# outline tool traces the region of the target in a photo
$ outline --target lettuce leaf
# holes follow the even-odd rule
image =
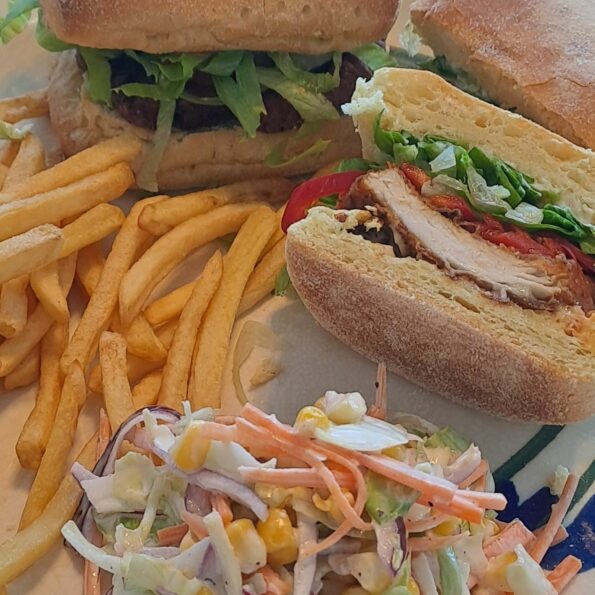
[[[27,26],[30,20],[33,11],[40,8],[39,0],[10,0],[8,4],[8,11],[5,17],[0,20],[0,42],[7,43],[23,31]]]
[[[331,102],[325,96],[320,93],[314,93],[300,85],[286,78],[281,71],[275,68],[255,68],[259,83],[265,87],[273,90],[286,99],[296,110],[305,122],[325,120],[335,120],[340,118],[340,115]]]
[[[0,120],[0,140],[21,140],[27,136],[28,131],[20,129],[10,124]]]
[[[324,139],[319,139],[300,153],[287,158],[283,155],[287,149],[288,144],[287,142],[283,142],[275,146],[267,156],[264,163],[271,168],[275,168],[293,164],[311,156],[316,156],[324,153],[332,141]]]
[[[426,441],[426,446],[434,448],[448,447],[451,450],[456,453],[463,453],[472,443],[466,438],[458,433],[450,427],[445,427],[431,436]]]
[[[444,595],[461,595],[463,592],[463,576],[455,553],[452,547],[449,546],[438,551],[437,555],[440,571],[441,593]]]
[[[367,498],[365,506],[368,513],[373,520],[382,525],[391,521],[398,517],[405,516],[419,496],[419,492],[397,483],[389,480],[379,475],[369,471],[366,476]]]
[[[99,51],[88,48],[80,48],[80,53],[87,66],[86,81],[86,88],[90,98],[94,101],[111,107],[112,102],[111,69],[110,63],[104,52]]]
[[[231,76],[240,66],[245,57],[246,52],[242,51],[229,51],[225,52],[220,52],[213,55],[205,66],[200,68],[202,71],[215,76]]]
[[[235,72],[236,80],[229,76],[223,76],[213,75],[213,81],[218,96],[236,117],[248,135],[253,138],[260,124],[261,114],[266,113],[262,97],[261,89],[256,74],[256,70],[253,55],[245,53]]]
[[[360,59],[372,72],[384,67],[393,67],[397,66],[395,58],[388,53],[385,48],[375,43],[371,43],[352,50],[351,53]]]
[[[334,68],[333,73],[314,73],[296,66],[291,54],[284,52],[274,52],[268,54],[276,66],[283,74],[288,79],[306,88],[314,93],[326,93],[336,88],[340,83],[340,69],[342,62],[342,54],[338,52],[333,53],[333,62]]]
[[[291,281],[285,264],[278,274],[276,278],[275,283],[274,296],[284,296],[291,285]]]

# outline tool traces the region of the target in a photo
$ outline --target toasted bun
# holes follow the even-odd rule
[[[527,0],[521,2],[514,0],[418,0],[412,4],[411,17],[414,24],[437,54],[444,55],[451,64],[470,73],[490,96],[502,106],[516,108],[518,112],[578,144],[595,150],[595,34],[595,2],[588,0]]]
[[[274,0],[267,2],[255,0],[40,0],[47,25],[61,40],[86,47],[141,50],[151,53],[184,52],[207,52],[240,49],[255,51],[282,51],[313,54],[347,50],[385,37],[393,25],[399,0]]]
[[[595,224],[595,153],[577,146],[565,139],[520,116],[486,103],[459,90],[432,73],[402,69],[380,69],[368,83],[359,79],[352,103],[343,110],[352,115],[361,138],[364,156],[371,158],[380,156],[372,138],[374,118],[384,109],[383,125],[395,130],[406,129],[417,135],[436,134],[482,148],[487,153],[505,160],[521,171],[533,177],[539,186],[559,193],[560,203],[569,206],[577,217],[586,223]]]
[[[211,186],[245,179],[278,175],[292,176],[307,173],[334,161],[361,154],[361,144],[350,118],[345,117],[328,123],[316,135],[302,139],[303,147],[296,143],[294,151],[298,154],[320,138],[333,140],[322,154],[301,159],[292,164],[272,169],[263,163],[273,148],[294,136],[294,131],[272,134],[258,133],[254,139],[246,138],[241,128],[217,129],[202,132],[173,134],[166,150],[158,172],[159,189],[164,190]],[[105,139],[128,133],[138,136],[148,147],[152,137],[151,131],[131,125],[122,118],[90,100],[83,87],[83,74],[78,66],[73,52],[64,52],[59,58],[50,78],[49,91],[50,118],[66,155],[71,155]],[[134,165],[137,172],[143,158],[142,154]]]
[[[372,243],[346,231],[350,223],[339,223],[330,209],[312,209],[306,219],[290,227],[287,242],[287,266],[292,281],[300,297],[321,326],[358,352],[376,361],[384,361],[391,370],[429,389],[459,402],[502,417],[527,421],[561,424],[586,418],[595,413],[595,357],[584,349],[579,340],[566,334],[558,313],[528,310],[511,303],[499,303],[482,294],[474,283],[461,278],[452,279],[432,264],[411,258],[396,258],[388,246]]]

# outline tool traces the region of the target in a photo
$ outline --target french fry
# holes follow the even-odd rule
[[[67,256],[91,244],[98,242],[120,228],[126,218],[121,208],[108,204],[100,204],[80,216],[71,223],[63,227],[64,243],[61,255],[62,257]]]
[[[191,295],[198,280],[195,280],[179,287],[162,297],[149,304],[143,313],[146,318],[151,325],[156,326],[174,318],[178,318],[184,307]]]
[[[27,274],[34,270],[54,261],[59,258],[63,244],[63,235],[61,230],[53,225],[40,225],[40,226],[4,241],[0,241],[0,284],[22,275]]]
[[[145,302],[158,283],[162,280],[193,251],[213,240],[238,230],[246,220],[260,206],[254,202],[245,204],[227,205],[185,221],[157,240],[130,269],[123,279],[120,287],[119,298],[120,318],[124,326],[129,325],[134,317],[139,314]]]
[[[158,204],[149,206],[144,209],[139,219],[139,223],[142,228],[156,235],[163,235],[182,222],[221,206],[232,203],[261,201],[272,202],[279,202],[287,200],[294,184],[285,178],[271,178],[239,182],[213,189],[209,189],[174,197]]]
[[[16,368],[4,378],[4,388],[8,391],[27,386],[38,380],[40,373],[40,349],[37,345]]]
[[[130,162],[140,153],[142,146],[141,142],[136,138],[127,136],[122,136],[104,141],[65,160],[0,194],[0,204],[45,193],[71,185],[86,178],[93,179],[95,175],[109,171],[116,165]]]
[[[127,348],[128,353],[151,362],[164,362],[167,356],[167,351],[157,337],[152,327],[142,314],[138,315],[127,329],[122,328],[117,310],[114,314],[110,327],[114,331],[123,334],[126,340]]]
[[[60,357],[68,342],[68,330],[66,324],[54,323],[41,342],[40,381],[35,404],[22,429],[16,445],[16,453],[22,467],[28,469],[37,469],[40,463],[51,432],[59,402],[61,386]]]
[[[134,406],[137,411],[154,405],[157,403],[159,393],[162,382],[162,370],[158,369],[143,377],[132,389],[132,397]]]
[[[29,275],[25,274],[5,282],[0,289],[0,335],[6,338],[10,338],[21,332],[25,326],[27,320],[28,304],[27,289],[29,281]]]
[[[275,288],[276,279],[279,273],[285,264],[285,247],[286,241],[284,237],[263,257],[252,273],[247,283],[237,313],[242,314],[250,309],[272,292]]]
[[[122,163],[116,165],[105,171],[75,182],[67,186],[28,198],[0,205],[0,240],[8,238],[42,224],[55,222],[84,212],[101,203],[108,202],[120,197],[134,182],[134,176],[128,164]]]
[[[6,584],[16,578],[51,550],[54,545],[60,540],[62,527],[73,515],[80,501],[82,491],[78,483],[69,472],[60,483],[58,488],[41,515],[27,527],[0,545],[0,584]],[[96,434],[86,444],[76,460],[89,470],[94,466],[97,438]]]
[[[74,434],[77,426],[79,413],[86,398],[86,388],[83,370],[78,362],[74,362],[66,375],[54,421],[47,445],[26,502],[21,518],[19,530],[25,528],[39,517],[58,488],[66,472],[67,458],[73,444]]]
[[[18,152],[20,144],[20,141],[12,140],[14,141],[3,141],[0,145],[2,146],[2,150],[0,152],[0,163],[8,167],[11,165]]]
[[[281,240],[286,236],[282,229],[281,225],[283,216],[287,203],[283,205],[278,209],[276,214],[277,220],[274,232],[266,246],[261,255],[261,259]]]
[[[25,119],[35,118],[47,115],[48,111],[47,92],[47,88],[42,90],[30,92],[23,95],[0,100],[0,120],[12,124]]]
[[[45,154],[43,145],[38,137],[32,134],[29,134],[21,141],[19,149],[9,169],[2,188],[5,191],[45,169]]]
[[[116,431],[126,419],[136,411],[132,399],[131,391],[127,376],[126,343],[122,335],[106,331],[101,334],[99,345],[99,359],[102,375],[103,392],[106,409],[110,422],[112,433]]]
[[[105,264],[105,258],[100,243],[95,243],[81,249],[78,254],[76,272],[76,276],[79,283],[90,298],[98,284]]]
[[[252,213],[237,235],[224,261],[224,267],[221,282],[209,306],[202,325],[197,345],[194,369],[190,383],[189,395],[194,409],[211,406],[216,408],[220,406],[221,389],[223,370],[229,346],[232,328],[236,317],[238,307],[248,279],[263,249],[274,232],[276,220],[275,214],[269,207],[261,207]]]
[[[62,357],[61,364],[63,371],[67,370],[73,361],[78,360],[85,368],[94,356],[99,338],[102,332],[107,329],[117,304],[119,288],[122,280],[133,262],[139,248],[150,238],[149,234],[138,227],[138,217],[143,207],[157,199],[147,199],[135,203],[114,241],[111,251],[106,260],[98,285],[94,291],[70,342]]]
[[[210,259],[195,285],[191,295],[181,314],[167,358],[166,364],[163,371],[163,377],[158,401],[159,405],[165,406],[182,411],[182,402],[186,400],[193,353],[201,321],[220,283],[223,267],[221,254],[218,250]]]
[[[0,163],[0,190],[2,190],[5,181],[8,174],[9,169],[8,166],[7,166],[2,163]]]
[[[150,362],[131,355],[127,359],[127,375],[131,386],[150,373],[161,368],[163,362]],[[158,338],[167,350],[170,347],[178,321],[174,320],[163,325],[156,330],[156,334]],[[99,364],[92,369],[89,376],[88,383],[89,389],[97,394],[101,394],[102,390],[102,374]]]
[[[43,267],[32,272],[30,278],[31,287],[43,308],[51,317],[54,321],[65,322],[69,319],[69,311],[67,301],[60,285],[59,276],[59,261],[55,261]]]
[[[17,335],[5,341],[0,346],[0,377],[4,377],[15,369],[16,367],[39,342],[52,325],[53,319],[44,309],[42,305],[38,305],[28,319],[23,331]],[[75,267],[75,255],[62,260],[60,272],[60,281],[64,294],[67,295],[72,285]]]

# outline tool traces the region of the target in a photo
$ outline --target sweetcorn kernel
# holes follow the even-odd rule
[[[485,586],[491,588],[506,592],[510,591],[506,575],[507,566],[517,561],[517,555],[513,552],[508,552],[491,559],[489,562],[487,570],[484,578]]]
[[[409,595],[420,595],[420,590],[417,583],[416,582],[412,577],[410,577],[407,584],[407,588],[409,593]]]
[[[330,428],[331,424],[326,414],[316,407],[308,406],[301,409],[296,418],[294,426],[299,432],[313,432],[316,428],[325,429]]]
[[[184,432],[178,439],[170,451],[174,462],[182,471],[190,473],[201,468],[207,456],[210,446],[210,440],[201,436],[201,422],[192,422]]]
[[[264,541],[257,531],[252,521],[248,519],[239,519],[228,524],[225,529],[235,554],[239,561],[241,569],[243,573],[250,574],[265,566],[267,561],[267,552],[266,545]]]
[[[324,500],[316,491],[312,497],[313,504],[320,510],[328,513],[337,522],[341,523],[344,519],[344,517],[337,504],[334,497],[330,496]],[[350,491],[343,489],[342,491],[345,495],[349,503],[353,506],[355,499],[353,495]]]
[[[264,521],[259,521],[257,527],[258,533],[263,540],[265,544],[269,562],[274,565],[284,565],[296,561],[298,554],[298,546],[295,529],[293,527],[287,513],[284,509],[276,508],[270,509],[268,518]]]

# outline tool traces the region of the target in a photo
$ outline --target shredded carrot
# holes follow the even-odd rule
[[[570,474],[567,479],[559,499],[557,503],[553,505],[551,514],[549,519],[543,530],[535,541],[529,553],[536,562],[540,563],[550,547],[561,524],[570,506],[573,497],[578,485],[579,477],[575,474]]]
[[[164,528],[157,531],[158,544],[161,546],[178,546],[190,527],[185,523],[181,524]]]
[[[568,532],[565,527],[561,525],[558,530],[553,540],[551,545],[552,547],[562,542],[568,538]],[[542,527],[537,529],[533,532],[536,538],[543,532],[544,527]]]
[[[312,468],[278,468],[274,469],[245,467],[239,469],[243,478],[250,482],[259,483],[266,483],[281,487],[293,487],[302,486],[314,488],[325,488],[326,485],[320,476]],[[331,471],[342,488],[352,490],[356,487],[352,474],[342,471]]]
[[[290,591],[289,585],[269,566],[265,566],[257,572],[263,575],[267,588],[265,595],[289,595]]]
[[[498,493],[464,490],[458,490],[456,494],[486,509],[491,509],[499,511],[505,509],[507,504],[506,497],[502,494]]]
[[[424,496],[420,497],[417,501],[421,504],[433,507],[437,511],[477,524],[480,524],[483,519],[484,513],[484,509],[456,494],[452,501],[447,504],[436,502],[431,499]]]
[[[382,420],[386,419],[387,411],[387,375],[386,366],[384,362],[378,364],[377,370],[375,400],[374,404],[368,409],[368,415]]]
[[[424,473],[396,460],[383,455],[373,455],[357,452],[359,453],[352,453],[354,459],[371,470],[401,484],[416,490],[427,497],[435,503],[450,503],[455,495],[457,489],[456,485],[446,480]]]
[[[442,537],[437,536],[421,537],[409,537],[408,542],[408,549],[412,552],[421,552],[435,550],[448,546],[469,535],[468,531],[460,534]]]
[[[220,516],[224,525],[228,525],[233,519],[233,513],[229,504],[227,497],[222,494],[214,493],[210,495],[211,506],[214,510],[219,513]]]
[[[569,555],[560,562],[546,577],[549,581],[559,593],[563,591],[570,582],[578,573],[582,567],[582,562],[577,558],[575,556]]]
[[[185,510],[181,514],[181,519],[188,527],[197,539],[203,539],[209,535],[207,530],[204,524],[202,517],[196,514],[191,513]]]
[[[468,487],[485,476],[489,468],[488,462],[482,459],[480,463],[476,469],[465,479],[459,484],[459,488],[463,489]]]
[[[520,520],[516,519],[510,523],[499,533],[485,540],[483,549],[487,558],[492,558],[501,554],[513,551],[515,547],[519,544],[526,548],[535,541],[535,536]]]
[[[367,496],[364,478],[359,468],[350,461],[328,449],[322,448],[317,444],[315,449],[308,440],[264,413],[250,404],[246,404],[241,412],[246,419],[238,419],[236,424],[245,426],[251,422],[270,432],[269,438],[288,451],[300,456],[309,464],[318,471],[345,518],[351,522],[353,527],[363,530],[369,530],[371,527],[370,523],[365,522],[361,517]],[[353,473],[357,487],[356,501],[353,507],[349,502],[337,482],[334,476],[325,465],[321,462],[320,457],[312,453],[312,449],[333,458]]]
[[[226,443],[235,442],[240,442],[237,435],[236,428],[234,425],[224,425],[217,422],[202,421],[200,427],[201,436],[207,439],[215,440]]]
[[[302,556],[307,557],[314,555],[327,549],[334,545],[349,533],[353,527],[349,521],[345,520],[340,525],[333,533],[321,541],[316,543],[310,542],[301,547],[300,549]]]
[[[85,560],[84,566],[83,589],[83,595],[101,595],[100,574],[99,568],[89,560]],[[104,409],[100,409],[99,418],[99,427],[96,451],[96,455],[97,461],[102,456],[110,440],[110,424],[109,419]],[[91,530],[91,542],[97,546],[102,546],[102,535],[93,523]]]

